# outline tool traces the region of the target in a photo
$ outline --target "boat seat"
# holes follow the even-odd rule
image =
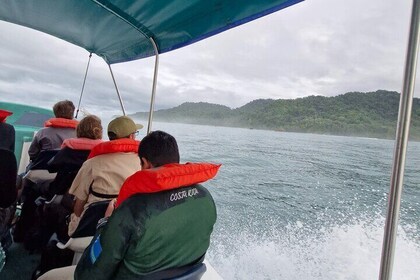
[[[5,149],[0,149],[0,218],[0,242],[5,250],[12,244],[12,238],[9,230],[13,220],[15,214],[16,206],[15,202],[17,197],[16,183],[17,173],[17,164],[15,156],[13,152],[9,150]]]
[[[49,168],[48,163],[60,150],[59,149],[55,149],[53,150],[45,150],[41,151],[37,157],[30,163],[29,170],[46,170]]]
[[[61,241],[57,243],[57,247],[61,249],[69,249],[75,252],[73,260],[73,265],[77,264],[83,253],[90,243],[96,231],[96,227],[99,219],[103,218],[106,210],[110,201],[111,200],[106,200],[93,203],[89,206],[81,218],[77,228],[73,234],[68,241],[64,245]]]
[[[10,206],[15,202],[17,193],[16,190],[17,166],[16,158],[13,152],[9,150],[5,149],[0,149],[0,179],[1,177],[0,184],[0,208],[6,208]]]
[[[57,194],[53,196],[50,200],[46,200],[45,203],[47,205],[49,205],[60,204],[63,198],[63,195],[57,195]]]
[[[41,151],[35,160],[31,162],[28,166],[28,170],[23,178],[32,182],[38,185],[46,185],[46,188],[54,179],[57,173],[50,173],[48,170],[48,162],[57,154],[59,150],[44,150],[46,151]]]
[[[205,272],[206,272],[206,265],[203,263],[198,264],[200,265],[195,266],[189,271],[188,271],[182,275],[174,278],[170,278],[170,280],[200,280]]]
[[[88,237],[70,238],[64,245],[61,241],[57,243],[57,247],[61,249],[69,249],[73,251],[74,251],[74,255],[72,263],[72,265],[77,265],[77,264],[81,257],[84,251],[89,245],[91,241],[93,238],[93,236],[86,236]]]
[[[105,200],[103,201],[95,202],[89,205],[89,206],[86,210],[81,218],[77,228],[71,237],[76,238],[82,237],[91,236],[95,235],[97,223],[98,223],[99,219],[103,218],[106,210],[110,201],[111,200]]]
[[[31,181],[36,184],[48,184],[53,181],[56,175],[56,173],[49,173],[48,170],[29,170],[23,178]]]

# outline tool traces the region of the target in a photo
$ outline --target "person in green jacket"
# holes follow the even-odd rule
[[[168,171],[176,182],[177,173],[180,169],[185,184],[185,176],[196,176],[191,181],[197,180],[197,176],[191,174],[191,168],[195,164],[179,164],[180,159],[177,143],[174,137],[162,131],[155,131],[143,138],[139,147],[139,155],[143,169],[127,179],[121,190],[119,200],[123,190],[139,189],[137,193],[128,196],[122,201],[118,201],[118,207],[114,209],[115,201],[111,201],[104,219],[98,226],[96,234],[81,258],[74,272],[74,279],[165,279],[179,276],[184,274],[203,262],[205,254],[210,244],[210,238],[217,216],[215,204],[211,195],[208,190],[199,184],[194,184],[178,186],[156,182],[156,190],[143,192],[146,182],[143,175]],[[208,179],[199,178],[198,182],[206,181],[215,175],[216,171]],[[64,269],[71,275],[72,269],[68,267]],[[61,271],[60,279],[66,279]],[[152,179],[147,182],[151,187]],[[218,169],[221,165],[213,165]],[[38,279],[53,279],[47,277]]]

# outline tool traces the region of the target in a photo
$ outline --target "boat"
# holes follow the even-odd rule
[[[116,1],[96,0],[79,2],[71,1],[22,1],[2,0],[0,7],[0,19],[41,31],[79,46],[103,58],[111,70],[111,65],[151,56],[155,56],[155,65],[147,132],[151,131],[152,125],[158,68],[159,55],[193,43],[255,19],[298,3],[299,0],[255,1],[172,1],[167,3],[154,1]],[[417,58],[419,33],[419,18],[420,4],[413,0],[412,16],[403,87],[399,111],[389,201],[379,279],[391,279],[396,236],[408,138]],[[122,111],[125,111],[121,102]]]

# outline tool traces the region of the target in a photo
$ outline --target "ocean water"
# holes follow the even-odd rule
[[[155,122],[152,130],[164,130],[177,138],[182,162],[193,161],[203,161],[223,164],[217,177],[204,184],[214,196],[218,211],[218,218],[212,237],[212,241],[207,258],[224,279],[378,279],[384,224],[390,181],[394,141],[377,139],[277,132],[257,130]],[[420,279],[420,143],[410,141],[402,199],[399,233],[397,240],[393,279]]]

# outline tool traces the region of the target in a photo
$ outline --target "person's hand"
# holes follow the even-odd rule
[[[110,217],[113,212],[115,208],[116,201],[117,201],[115,197],[114,199],[112,199],[109,203],[105,213],[104,217]]]

